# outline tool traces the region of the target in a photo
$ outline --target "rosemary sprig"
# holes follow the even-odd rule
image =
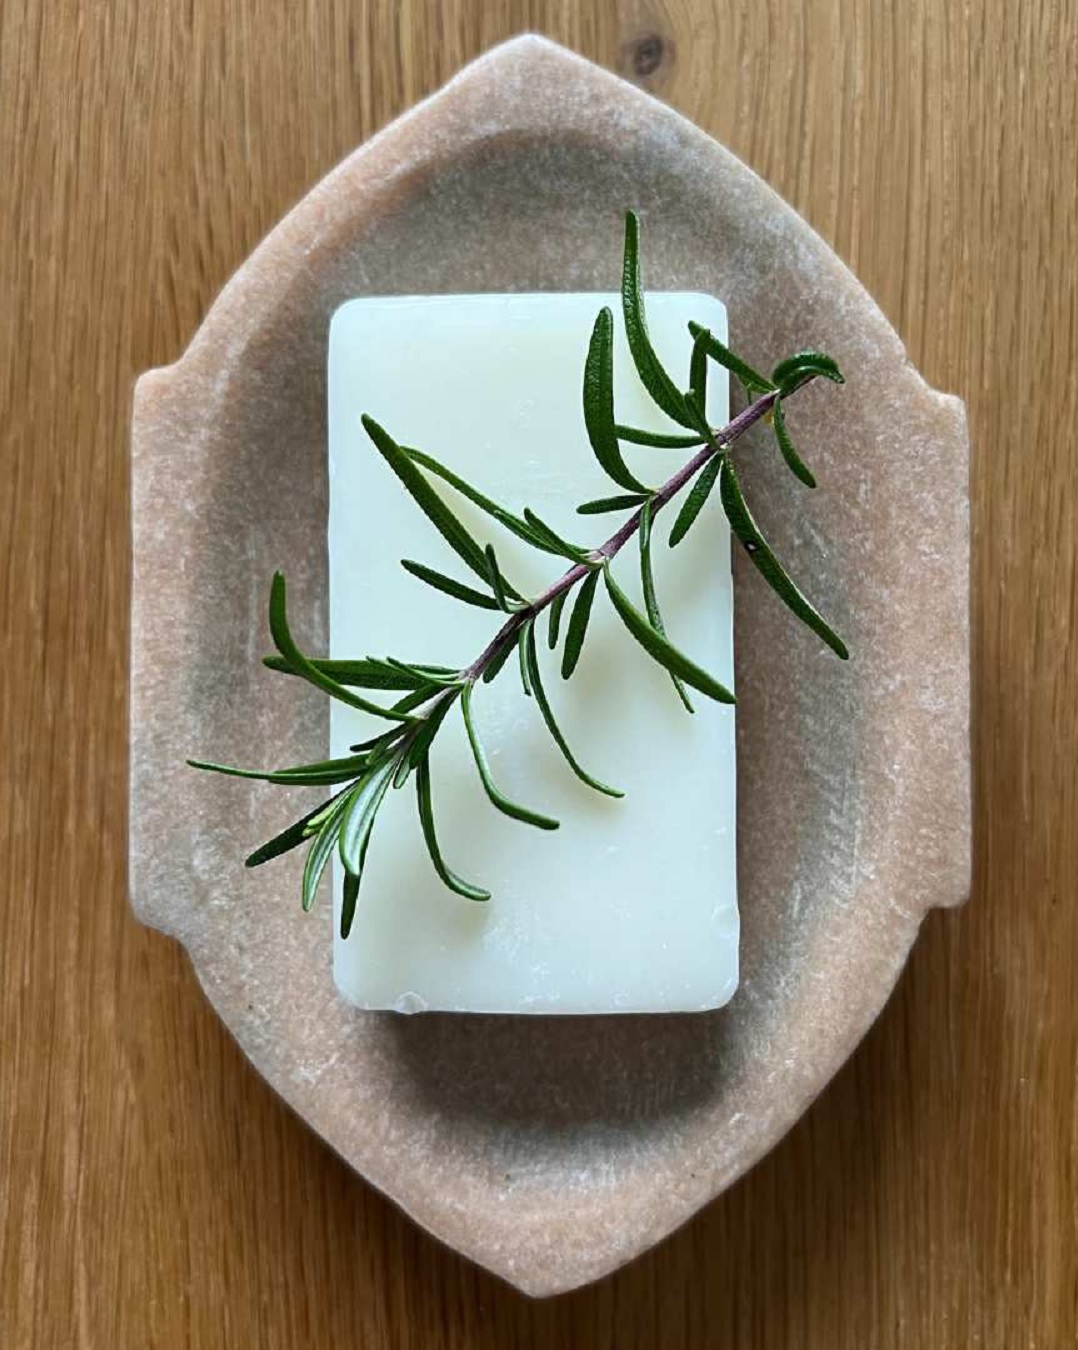
[[[303,907],[309,910],[330,856],[337,849],[346,871],[340,933],[347,938],[354,920],[365,859],[379,809],[391,788],[401,788],[414,773],[421,828],[435,872],[450,890],[472,901],[487,901],[490,892],[458,876],[445,862],[436,833],[430,767],[431,746],[451,710],[459,704],[478,776],[493,807],[516,820],[549,831],[559,822],[509,799],[495,784],[478,732],[472,701],[479,686],[494,679],[515,650],[522,683],[572,772],[589,787],[614,798],[623,795],[583,769],[560,728],[540,672],[535,627],[540,614],[549,609],[547,639],[553,651],[562,643],[561,675],[569,680],[580,660],[601,579],[612,607],[641,648],[668,672],[687,711],[693,711],[686,687],[724,704],[735,702],[732,692],[672,643],[660,614],[652,554],[653,526],[658,513],[688,487],[668,540],[674,546],[689,533],[716,488],[733,533],[777,596],[843,660],[847,647],[778,561],[748,507],[732,459],[733,446],[753,425],[769,420],[783,461],[802,483],[814,488],[815,480],[795,449],[785,422],[784,401],[813,379],[844,380],[832,358],[812,350],[793,354],[764,376],[698,324],[688,325],[694,344],[684,393],[660,361],[648,334],[639,263],[639,221],[627,213],[622,272],[622,312],[629,350],[641,381],[656,405],[687,432],[657,433],[616,423],[614,410],[613,315],[608,307],[599,312],[589,344],[583,378],[583,422],[593,454],[620,493],[581,504],[581,516],[629,511],[617,530],[595,549],[571,543],[529,509],[509,511],[423,451],[401,445],[369,415],[362,422],[372,444],[480,585],[467,584],[411,559],[402,564],[410,574],[453,600],[503,614],[501,624],[481,654],[464,669],[373,657],[351,660],[312,659],[298,648],[287,621],[285,577],[275,573],[270,596],[270,629],[278,652],[264,660],[271,669],[302,678],[342,702],[394,725],[353,747],[348,757],[260,773],[193,759],[199,769],[284,784],[335,786],[335,794],[248,856],[251,868],[309,843],[302,885]],[[492,545],[480,546],[430,480],[442,480],[528,546],[569,561],[569,568],[540,595],[528,599],[507,579]],[[708,362],[724,366],[745,387],[749,405],[721,429],[710,426],[705,415]],[[651,489],[628,467],[620,443],[695,452],[659,487]],[[634,537],[639,545],[643,609],[637,607],[613,574],[612,561]],[[358,688],[401,695],[388,706],[353,692]],[[575,590],[566,624],[562,614]]]

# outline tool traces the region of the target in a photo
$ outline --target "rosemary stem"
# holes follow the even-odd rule
[[[463,683],[473,683],[510,641],[515,641],[522,625],[535,618],[561,594],[570,590],[596,566],[600,566],[612,559],[640,528],[643,507],[630,516],[608,540],[592,553],[593,563],[576,563],[533,601],[510,616],[476,660],[460,674]],[[779,390],[773,389],[763,394],[722,428],[714,431],[709,441],[649,498],[652,517],[679,492],[714,455],[723,453],[746,431],[770,412],[779,398]]]

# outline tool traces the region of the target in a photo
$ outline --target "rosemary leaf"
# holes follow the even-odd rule
[[[446,696],[433,706],[421,725],[416,731],[408,752],[408,758],[412,767],[416,766],[421,758],[426,754],[454,700],[454,696]]]
[[[327,800],[308,822],[304,832],[306,837],[310,837],[318,833],[324,822],[330,815],[334,809],[340,794]],[[347,793],[351,788],[341,790]]]
[[[660,636],[665,636],[665,627],[661,614],[655,587],[651,553],[651,503],[649,499],[642,509],[639,537],[642,589],[647,617],[652,626]],[[693,713],[694,709],[680,677],[672,673],[671,678],[676,691],[687,712]]]
[[[496,678],[515,648],[515,641],[506,641],[487,665],[482,675],[483,682],[489,684]]]
[[[517,645],[521,683],[525,696],[531,697],[533,692],[529,664],[527,658],[527,634],[531,627],[531,623],[522,625],[517,635]]]
[[[471,901],[486,901],[490,899],[490,892],[465,881],[452,871],[446,864],[442,856],[435,832],[430,782],[429,757],[425,755],[416,766],[416,782],[418,809],[423,834],[435,871],[448,889]]]
[[[592,500],[579,505],[576,509],[579,515],[598,515],[638,507],[648,499],[647,494],[631,493]]]
[[[350,757],[283,769],[264,771],[243,769],[212,762],[190,759],[186,762],[190,767],[223,775],[284,785],[301,786],[332,785],[356,778],[367,767],[367,756],[361,754]]]
[[[575,562],[587,561],[588,554],[586,550],[565,540],[543,521],[529,508],[525,508],[524,515],[526,520],[538,537],[544,540],[548,551],[555,552]]]
[[[497,786],[493,780],[487,759],[475,725],[471,705],[471,700],[474,686],[467,686],[461,696],[461,705],[466,731],[478,773],[486,794],[493,805],[505,815],[544,830],[553,830],[559,828],[559,821],[525,807],[509,799]]]
[[[715,440],[706,415],[704,404],[696,389],[690,388],[685,392],[684,397],[687,414],[692,423],[700,433],[705,442],[710,442],[716,449],[719,445]]]
[[[393,690],[417,688],[417,681],[404,675],[401,671],[392,669],[383,662],[369,658],[358,660],[344,660],[320,658],[308,658],[317,669],[342,685]],[[274,671],[296,676],[296,672],[284,658],[278,655],[267,655],[262,658],[264,666]]]
[[[345,704],[385,719],[405,721],[411,720],[407,713],[387,709],[357,695],[325,673],[299,650],[293,640],[287,623],[286,600],[286,585],[284,575],[278,571],[273,576],[269,610],[269,623],[272,637],[280,653],[295,673]]]
[[[340,834],[342,818],[355,795],[355,791],[341,797],[324,820],[309,850],[304,868],[302,880],[302,909],[308,913],[313,905],[320,880]]]
[[[559,637],[561,616],[569,593],[568,590],[562,590],[555,597],[549,606],[548,619],[548,644],[551,651],[556,648]]]
[[[763,577],[788,608],[810,628],[843,660],[848,659],[849,653],[846,645],[792,581],[765,540],[747,506],[735,471],[729,459],[724,459],[720,481],[720,497],[732,530]]]
[[[639,545],[642,552],[648,551],[650,546],[652,527],[652,503],[650,497],[644,504],[641,513],[638,529]]]
[[[694,357],[697,344],[701,345],[708,356],[736,376],[750,393],[753,389],[768,390],[775,387],[774,383],[737,356],[708,330],[690,320],[688,327],[694,339]]]
[[[697,478],[679,511],[669,537],[669,546],[674,547],[685,537],[705,504],[717,480],[723,456],[717,453],[707,462]]]
[[[401,447],[410,458],[446,482],[472,503],[501,524],[512,533],[533,546],[543,547],[525,521],[497,503],[428,454],[411,447]]]
[[[397,701],[392,705],[395,710],[402,712],[410,712],[429,700],[437,690],[428,685],[412,691]]]
[[[511,610],[507,589],[507,585],[500,570],[493,545],[487,543],[485,550],[489,579],[495,594],[497,608],[507,613]]]
[[[350,746],[350,750],[354,753],[365,751],[380,753],[367,755],[369,759],[378,758],[385,752],[409,730],[411,724],[397,726],[388,731]],[[431,697],[430,693],[425,691],[414,691],[398,701],[403,711]]]
[[[372,417],[364,414],[361,421],[372,441],[403,485],[445,540],[471,569],[485,581],[487,579],[485,558],[481,547],[428,482],[409,456]]]
[[[570,749],[555,719],[541,680],[533,630],[529,625],[524,634],[526,664],[528,668],[533,693],[547,727],[569,766],[579,779],[588,786],[601,793],[614,798],[620,798],[625,795],[622,791],[606,784],[588,774],[581,766]]]
[[[399,666],[404,665],[409,669],[413,670],[420,674],[436,679],[447,676],[445,682],[452,683],[459,679],[460,671],[453,668],[435,664],[418,662],[402,663],[396,658],[386,658],[390,663]]]
[[[600,466],[617,485],[633,492],[647,492],[647,488],[631,471],[623,459],[617,438],[614,411],[613,370],[613,314],[609,307],[603,307],[598,314],[592,333],[585,365],[583,384],[583,410],[589,441]]]
[[[641,381],[656,404],[677,422],[690,426],[682,395],[661,364],[648,335],[640,277],[639,254],[639,220],[635,212],[626,212],[622,283],[622,298],[623,316],[629,348]]]
[[[244,777],[261,777],[263,781],[286,786],[331,786],[350,781],[358,776],[366,767],[369,758],[364,755],[357,755],[341,761],[338,767],[330,767],[336,762],[327,760],[325,769],[309,768],[286,769],[265,775],[245,773]],[[197,767],[210,767],[204,765]]]
[[[810,488],[815,488],[817,484],[814,475],[801,458],[793,444],[786,426],[782,403],[777,401],[773,410],[773,426],[777,443],[784,460],[791,471],[803,484]]]
[[[614,579],[608,566],[603,571],[607,589],[615,609],[632,635],[656,661],[673,674],[677,675],[687,684],[719,702],[731,704],[736,702],[734,696],[725,686],[670,643],[668,639],[653,628],[645,616],[634,606]]]
[[[794,391],[799,385],[816,376],[820,376],[838,384],[843,384],[845,380],[836,362],[824,353],[809,350],[796,353],[778,364],[773,371],[771,387],[778,387],[784,396]]]
[[[599,577],[599,570],[594,570],[583,581],[571,614],[568,626],[561,668],[562,679],[568,680],[572,675],[577,665],[586,634]]]
[[[414,664],[405,662],[393,657],[386,657],[385,665],[413,678],[416,684],[416,690],[426,689],[427,690],[450,687],[459,682],[460,673],[449,668]]]
[[[404,787],[411,772],[413,767],[409,756],[402,754],[392,781],[392,786],[396,791]]]
[[[619,424],[615,429],[619,440],[659,448],[693,448],[701,445],[705,442],[701,436],[694,434],[693,435],[657,433],[643,429]]]
[[[706,412],[707,378],[708,373],[706,340],[711,337],[710,330],[700,328],[694,336],[690,365],[690,387],[697,399],[700,409]]]
[[[327,803],[323,803],[253,851],[245,860],[245,867],[254,868],[283,855],[302,844],[308,836],[307,828],[331,806],[341,798],[342,793],[333,798]]]
[[[344,877],[340,929],[340,935],[343,940],[348,938],[353,924],[357,906],[360,883],[360,878],[347,872]]]
[[[398,766],[399,760],[393,757],[372,770],[350,795],[341,823],[339,844],[341,860],[348,872],[357,877],[361,874],[363,854],[378,810]]]
[[[463,602],[479,608],[497,610],[499,606],[496,599],[427,566],[409,559],[404,559],[401,563],[402,567],[413,576],[439,591]]]

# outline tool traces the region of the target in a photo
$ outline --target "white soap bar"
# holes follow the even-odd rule
[[[472,902],[447,891],[434,873],[419,827],[413,784],[390,793],[376,821],[351,936],[334,940],[334,977],[341,994],[364,1008],[519,1013],[679,1012],[717,1008],[731,998],[738,981],[734,710],[694,693],[695,716],[686,714],[667,675],[626,632],[600,585],[580,666],[567,683],[547,645],[547,616],[536,627],[545,686],[567,739],[585,769],[627,792],[620,801],[597,794],[576,780],[551,739],[533,699],[523,696],[515,657],[492,684],[478,686],[473,706],[495,779],[507,796],[561,820],[559,831],[542,831],[501,815],[481,790],[457,710],[439,733],[432,756],[434,813],[443,855],[453,871],[493,892],[490,902]],[[368,412],[400,443],[423,449],[511,510],[530,506],[565,537],[592,548],[613,533],[624,515],[579,517],[576,504],[619,491],[598,466],[587,442],[581,403],[582,370],[592,325],[603,303],[616,312],[615,402],[619,422],[678,432],[650,401],[637,379],[623,335],[618,297],[598,294],[489,295],[360,299],[343,304],[332,319],[329,354],[330,556],[330,655],[339,658],[375,656],[463,668],[481,652],[501,622],[498,613],[470,607],[429,588],[403,571],[399,559],[413,558],[472,584],[477,583],[395,478],[360,426]],[[679,502],[658,516],[653,547],[659,596],[670,639],[732,688],[733,682],[730,538],[716,495],[687,539],[672,552],[666,542]],[[726,309],[705,294],[660,293],[647,296],[651,338],[669,370],[687,387],[691,317],[726,338]],[[503,570],[523,594],[537,594],[568,566],[521,543],[442,484],[447,499],[481,542],[494,541]],[[336,702],[331,713],[331,753],[336,756],[385,726]],[[625,446],[626,459],[647,482],[661,484],[691,452]],[[728,420],[726,372],[711,366],[708,413],[713,426]],[[623,586],[640,606],[638,549],[632,543],[614,565]],[[339,917],[342,871],[337,859],[333,890]]]

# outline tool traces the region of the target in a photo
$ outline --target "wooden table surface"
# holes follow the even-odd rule
[[[1067,1],[846,0],[441,0],[152,0],[0,0],[0,848],[5,880],[0,930],[0,1347],[420,1347],[832,1350],[1063,1347],[1078,1344],[1078,828],[1078,589],[1076,583],[1078,296],[1078,6]],[[929,920],[898,992],[852,1062],[785,1142],[748,1178],[651,1255],[597,1287],[535,1305],[426,1238],[312,1138],[249,1068],[203,999],[181,950],[133,923],[125,894],[129,407],[135,374],[179,355],[222,283],[284,210],[346,152],[493,42],[532,27],[642,82],[734,149],[806,215],[875,294],[931,383],[967,398],[973,435],[976,860],[972,904]]]

